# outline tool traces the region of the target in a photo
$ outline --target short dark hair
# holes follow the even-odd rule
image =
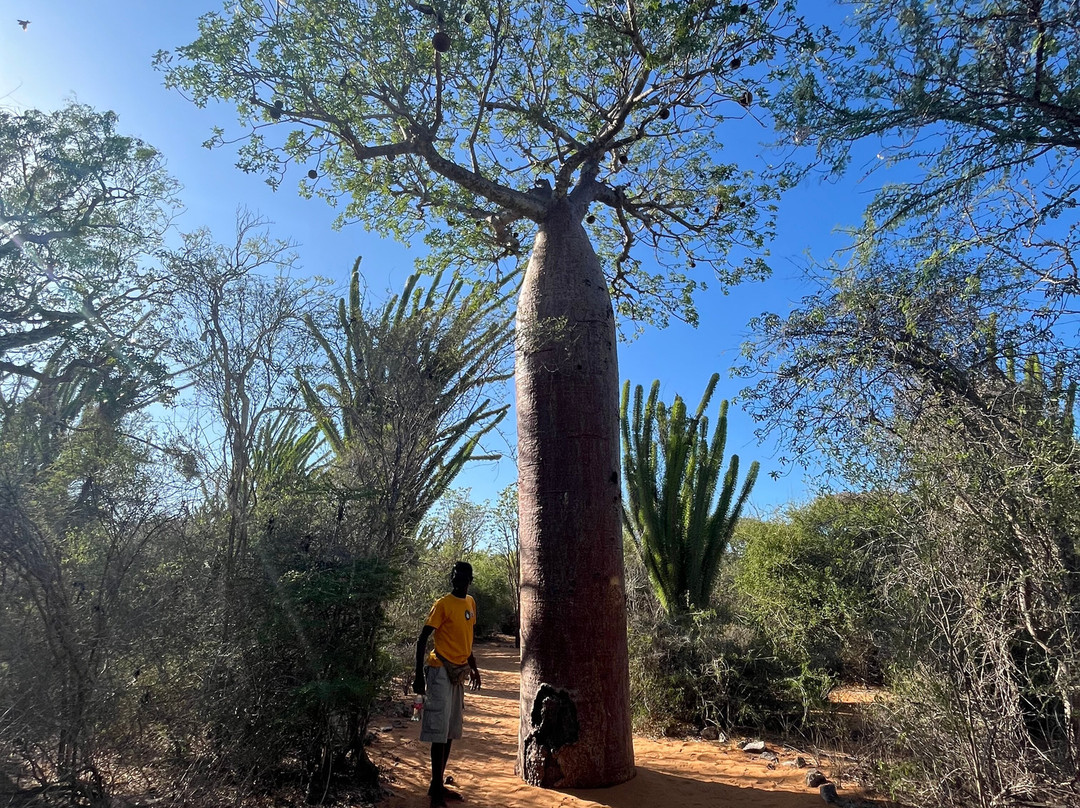
[[[454,565],[452,572],[452,576],[456,575],[459,571],[466,574],[470,582],[473,578],[473,569],[470,563],[462,561],[458,561]]]

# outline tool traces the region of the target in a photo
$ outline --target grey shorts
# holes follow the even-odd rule
[[[464,682],[452,685],[444,667],[425,667],[426,694],[420,736],[421,742],[442,743],[462,737],[464,702]]]

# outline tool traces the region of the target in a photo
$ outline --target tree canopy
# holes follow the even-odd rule
[[[80,397],[110,401],[116,410],[140,406],[136,401],[119,402],[135,393],[122,379],[147,373],[161,381],[164,373],[156,358],[162,344],[149,315],[165,294],[152,259],[174,210],[176,185],[158,152],[138,139],[116,133],[116,115],[73,104],[53,112],[30,111],[20,114],[0,113],[0,244],[0,401],[22,399],[45,386],[81,380]]]
[[[893,674],[919,712],[895,711],[889,722],[910,744],[920,794],[980,805],[1026,801],[1067,802],[1073,795],[1080,752],[1080,690],[1076,687],[1077,535],[1075,522],[1076,440],[1076,192],[1078,23],[1070,3],[956,0],[937,3],[874,1],[855,8],[851,27],[805,48],[787,72],[789,81],[776,109],[789,142],[814,145],[828,171],[841,171],[863,145],[878,151],[873,164],[891,169],[869,207],[845,266],[819,266],[818,288],[784,316],[767,314],[757,320],[743,371],[758,378],[746,394],[752,413],[766,425],[786,429],[790,451],[803,456],[825,448],[827,460],[850,483],[896,494],[900,560],[885,581],[905,635]],[[947,776],[938,767],[942,751],[966,744],[969,750]]]
[[[853,14],[841,29],[821,33],[793,54],[784,71],[786,81],[772,108],[786,144],[815,148],[820,167],[834,173],[844,170],[867,141],[876,152],[867,169],[885,182],[867,209],[862,237],[901,233],[920,239],[928,252],[944,243],[1008,265],[985,290],[1014,302],[1018,280],[1029,295],[1024,303],[1037,316],[1054,316],[1076,294],[1077,200],[1080,184],[1074,163],[1080,141],[1080,30],[1075,4],[1061,0],[946,0],[942,2],[875,0],[850,7]],[[802,152],[788,167],[801,175],[809,169]]]
[[[843,29],[823,33],[794,53],[773,108],[786,143],[815,148],[819,166],[832,173],[844,171],[858,150],[868,145],[878,150],[872,166],[886,181],[869,205],[844,266],[818,265],[815,291],[787,316],[764,315],[754,322],[758,337],[747,350],[746,373],[764,373],[749,396],[758,415],[770,424],[789,429],[790,449],[796,456],[824,443],[845,452],[889,434],[895,406],[905,410],[901,418],[921,412],[943,383],[960,391],[988,372],[1006,345],[1021,367],[1028,356],[1050,365],[1075,363],[1076,197],[1080,187],[1074,165],[1080,129],[1076,52],[1080,47],[1080,28],[1070,4],[952,0],[940,3],[876,1],[855,6]],[[804,174],[812,168],[792,162],[788,167]]]
[[[156,57],[168,85],[186,91],[199,106],[217,98],[235,104],[243,126],[240,168],[264,174],[273,186],[295,171],[304,192],[342,203],[340,222],[359,220],[380,233],[407,241],[422,234],[433,251],[430,263],[481,266],[521,253],[522,229],[542,220],[549,202],[577,188],[580,201],[599,205],[586,220],[622,314],[664,322],[670,314],[694,321],[693,291],[701,285],[694,267],[709,267],[724,285],[765,273],[760,253],[772,226],[772,188],[724,160],[719,135],[725,118],[751,116],[764,66],[775,55],[783,37],[796,31],[787,8],[772,2],[742,5],[715,2],[600,4],[509,0],[282,3],[243,0],[201,18],[197,41]],[[642,263],[644,250],[651,250],[661,269],[651,273]],[[220,129],[209,142],[220,145],[233,138]]]

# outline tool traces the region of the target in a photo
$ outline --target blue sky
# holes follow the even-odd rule
[[[302,200],[288,180],[276,194],[257,176],[240,173],[229,150],[208,151],[201,146],[213,125],[233,126],[233,110],[221,106],[200,110],[175,92],[167,91],[151,63],[154,52],[192,42],[199,14],[222,7],[213,0],[109,0],[94,4],[69,0],[0,0],[0,105],[7,110],[54,109],[71,99],[119,114],[121,132],[142,138],[165,154],[170,172],[184,185],[181,197],[186,209],[176,223],[182,231],[208,226],[219,239],[230,239],[237,206],[241,204],[273,221],[273,234],[298,242],[302,271],[344,282],[357,255],[363,256],[363,272],[372,293],[398,287],[411,270],[414,254],[402,245],[384,241],[356,226],[337,232],[330,227],[334,212],[321,200]],[[665,330],[651,329],[620,348],[621,377],[647,387],[659,377],[666,401],[677,393],[696,404],[711,373],[720,372],[721,381],[714,399],[734,399],[745,381],[728,376],[747,333],[747,320],[764,311],[784,312],[807,291],[801,275],[809,254],[824,260],[846,243],[837,229],[855,224],[873,189],[854,180],[836,184],[810,183],[788,194],[782,201],[777,240],[770,246],[771,279],[738,287],[725,296],[712,287],[697,300],[702,317],[696,329],[675,322]],[[735,405],[729,414],[728,453],[738,453],[744,465],[757,458],[763,469],[751,499],[751,510],[767,511],[791,501],[805,501],[812,488],[798,468],[773,481],[770,477],[784,451],[771,439],[759,444],[753,433],[753,422]],[[770,139],[770,132],[743,121],[732,135],[724,135],[748,167],[760,170],[778,158],[757,145]],[[512,463],[479,464],[459,480],[480,498],[489,498],[516,478]],[[31,20],[25,32],[15,20]]]

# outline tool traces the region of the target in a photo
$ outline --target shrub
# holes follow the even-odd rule
[[[835,678],[881,684],[881,651],[887,652],[889,631],[881,615],[877,591],[882,565],[887,563],[891,547],[889,521],[870,499],[846,495],[823,497],[803,507],[791,507],[782,518],[768,521],[746,520],[740,525],[733,583],[743,611],[781,655],[790,658],[802,675],[818,679],[823,673]]]
[[[761,636],[741,622],[729,622],[729,617],[714,610],[689,612],[673,618],[658,609],[654,611],[637,610],[630,615],[631,699],[635,724],[640,731],[654,731],[672,725],[688,725],[698,729],[711,725],[728,729],[739,726],[782,727],[799,720],[805,711],[786,668]]]

